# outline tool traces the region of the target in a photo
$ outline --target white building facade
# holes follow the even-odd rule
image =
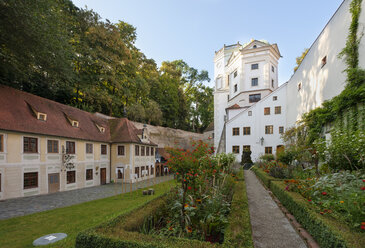
[[[263,154],[268,153],[274,154],[283,144],[281,134],[286,128],[294,126],[303,114],[321,105],[324,101],[328,100],[341,93],[346,83],[345,65],[344,60],[337,56],[345,46],[351,20],[351,15],[349,11],[350,0],[344,0],[312,45],[298,69],[287,82],[278,87],[278,61],[280,57],[280,53],[276,44],[272,45],[266,42],[254,40],[245,45],[236,44],[229,46],[225,46],[215,54],[214,60],[215,72],[214,115],[215,135],[214,144],[218,152],[232,152],[237,154],[237,161],[241,160],[242,149],[246,148],[252,151],[252,159],[255,160]],[[365,69],[365,44],[362,38],[359,45],[359,66]],[[365,2],[362,2],[362,11],[359,20],[359,31],[363,30],[365,26]]]

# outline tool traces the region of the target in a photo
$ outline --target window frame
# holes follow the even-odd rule
[[[240,128],[238,127],[233,127],[232,130],[232,136],[239,136],[240,134]]]
[[[265,154],[273,154],[273,151],[271,146],[267,147],[265,147]],[[270,151],[270,152],[269,153],[269,151]]]
[[[268,135],[273,134],[273,125],[266,125],[265,128],[265,134],[270,134]]]
[[[150,156],[150,147],[148,146],[146,146],[145,151],[146,152],[146,156]]]
[[[100,149],[100,154],[103,155],[107,155],[108,154],[107,149],[108,151],[107,146],[106,144],[101,144]]]
[[[278,97],[277,96],[273,96],[273,101],[277,101]]]
[[[248,116],[252,116],[252,111],[248,111]]]
[[[261,93],[256,93],[258,94],[253,94],[249,95],[249,103],[253,103],[258,102],[261,100]],[[259,96],[259,99],[257,99],[257,96]]]
[[[137,174],[137,178],[140,178],[140,169],[139,171],[140,167],[135,167],[135,174]]]
[[[91,143],[86,143],[85,146],[85,153],[88,154],[93,154],[94,152],[93,148],[93,144]],[[91,153],[90,150],[90,146],[91,148]]]
[[[0,134],[0,152],[4,152],[5,150],[5,135],[4,134]]]
[[[151,147],[151,153],[150,151],[151,156],[154,156],[154,147]]]
[[[251,151],[251,146],[249,145],[243,145],[242,147],[242,151],[248,150],[246,151]]]
[[[85,180],[88,181],[93,180],[93,169],[86,169]],[[91,179],[90,176],[90,170],[91,172]]]
[[[65,142],[66,150],[66,154],[76,154],[76,142],[74,141],[67,141]],[[74,150],[70,152],[69,145],[70,144],[74,143],[72,144],[74,144],[73,149]]]
[[[37,188],[39,187],[39,181],[38,177],[39,175],[38,171],[36,172],[23,172],[23,188],[24,190],[28,189]],[[35,174],[35,176],[33,175],[35,177],[31,178],[26,178],[26,173],[29,177],[29,174]],[[27,184],[29,184],[29,183],[28,181],[32,182],[31,180],[34,180],[35,182],[35,183],[28,185],[26,185],[26,181],[26,179],[28,183]]]
[[[238,145],[233,145],[232,148],[232,153],[236,154],[240,154],[240,146],[239,145],[237,146]]]
[[[135,156],[140,156],[140,150],[139,145],[135,145]]]
[[[245,127],[243,127],[243,135],[251,135],[251,127],[249,126]]]
[[[120,156],[125,156],[125,145],[118,145],[117,148],[117,155]]]
[[[23,153],[31,154],[38,153],[38,139],[37,137],[23,136]],[[25,147],[25,142],[26,144],[25,140],[27,139],[29,140],[27,145],[28,149],[29,149],[30,146],[31,148],[31,142],[29,142],[30,140],[34,140],[36,141],[35,144],[36,144],[35,151],[32,150],[32,151],[27,150],[26,152]]]
[[[60,149],[59,148],[59,142],[60,144],[59,140],[49,139],[47,139],[47,154],[59,154]],[[56,148],[57,146],[57,151],[54,150],[55,146]],[[49,148],[51,147],[51,152]],[[55,143],[57,143],[56,147],[55,144]]]
[[[273,65],[271,65],[271,68],[272,72],[275,72],[275,69]]]
[[[117,170],[117,179],[124,179],[124,169],[122,173],[120,170]],[[120,166],[119,168],[121,168]]]
[[[264,115],[270,115],[271,109],[270,107],[264,107]]]
[[[237,70],[233,72],[233,78],[235,78],[239,75],[238,74]]]
[[[234,93],[238,91],[238,87],[236,83],[234,86]]]
[[[279,126],[279,134],[283,134],[284,132],[284,126]]]
[[[251,78],[251,87],[254,87],[258,86],[259,82],[259,81],[258,77],[254,77],[256,78]]]
[[[145,156],[145,146],[141,146],[141,156]]]
[[[255,64],[251,64],[251,70],[258,70],[259,68],[259,63],[253,63]]]
[[[76,170],[69,170],[71,171],[67,171],[66,174],[66,184],[69,184],[76,183]],[[69,174],[69,172],[71,176],[73,174],[73,181],[69,181]],[[70,178],[71,180],[72,178],[72,177]]]
[[[281,110],[281,106],[275,106],[275,114],[281,114],[282,113]]]

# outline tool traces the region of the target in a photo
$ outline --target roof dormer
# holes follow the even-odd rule
[[[47,119],[47,114],[42,112],[40,112],[34,107],[29,103],[27,101],[26,103],[33,113],[34,115],[37,119],[37,120],[46,121]]]
[[[98,129],[100,131],[98,132],[105,133],[105,127],[101,126],[96,123],[95,124]]]
[[[78,128],[79,126],[79,121],[78,121],[73,118],[69,116],[65,113],[64,114],[65,116],[67,120],[68,120],[72,127],[74,127]]]

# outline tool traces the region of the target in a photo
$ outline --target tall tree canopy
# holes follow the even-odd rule
[[[159,69],[154,60],[146,57],[135,45],[137,35],[135,27],[125,22],[112,23],[107,20],[103,21],[99,15],[91,10],[78,8],[69,0],[35,0],[31,1],[15,0],[0,0],[0,83],[92,112],[100,112],[111,116],[120,117],[124,116],[137,121],[194,131],[203,131],[213,119],[213,90],[203,84],[210,81],[207,71],[199,71],[181,60],[163,62]]]

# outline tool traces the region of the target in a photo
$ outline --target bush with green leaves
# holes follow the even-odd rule
[[[253,163],[251,157],[252,152],[250,150],[246,150],[244,149],[242,153],[241,160],[241,165],[250,164],[252,164]]]
[[[275,160],[275,158],[273,154],[263,154],[265,155],[261,155],[259,158],[259,160],[268,162],[269,161]]]

